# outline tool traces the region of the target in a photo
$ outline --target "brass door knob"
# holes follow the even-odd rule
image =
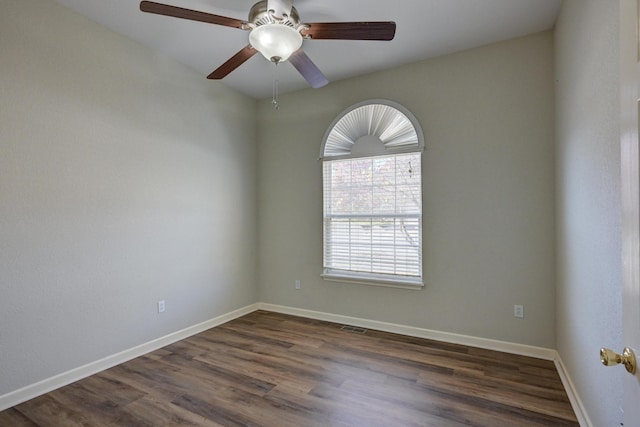
[[[612,350],[603,347],[600,351],[600,358],[603,365],[608,366],[614,366],[622,363],[625,367],[628,372],[632,374],[635,374],[637,370],[637,365],[636,358],[634,353],[631,349],[627,347],[623,351],[622,355],[617,353]]]

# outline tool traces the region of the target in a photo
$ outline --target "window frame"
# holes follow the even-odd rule
[[[320,158],[323,164],[322,170],[323,220],[323,268],[321,276],[325,281],[368,285],[417,290],[424,288],[423,257],[423,214],[424,210],[423,203],[423,174],[422,167],[423,163],[424,139],[421,127],[414,115],[402,105],[392,101],[381,99],[373,99],[360,102],[348,108],[335,118],[325,133],[321,147]],[[420,212],[417,216],[419,223],[419,276],[410,276],[406,275],[374,273],[337,269],[326,266],[327,240],[326,222],[328,217],[326,213],[326,180],[325,163],[337,160],[354,159],[367,157],[393,156],[407,153],[417,153],[420,164]],[[356,155],[346,154],[337,154],[327,155],[326,150],[329,137],[341,120],[358,108],[377,105],[385,106],[395,110],[409,120],[415,134],[415,140],[411,145],[387,146],[383,143],[384,149],[375,148],[376,152],[366,153],[360,152]],[[360,131],[355,137],[363,138],[369,135]],[[388,215],[389,218],[399,218],[398,213]]]

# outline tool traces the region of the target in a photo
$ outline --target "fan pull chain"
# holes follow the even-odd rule
[[[279,109],[278,94],[278,80],[277,76],[278,62],[274,62],[275,66],[273,77],[273,92],[272,103],[273,107],[277,110]]]

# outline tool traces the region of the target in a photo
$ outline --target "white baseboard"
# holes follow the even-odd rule
[[[378,321],[295,308],[263,303],[259,303],[258,307],[263,310],[293,315],[344,324],[356,326],[415,337],[435,340],[450,343],[465,345],[543,359],[552,361],[556,359],[557,352],[551,349],[507,342],[452,333],[438,331],[402,325]]]
[[[231,312],[156,339],[121,352],[104,358],[27,386],[4,395],[0,396],[0,411],[7,409],[28,400],[115,366],[201,332],[252,312],[258,309],[258,304],[253,304]]]
[[[581,427],[592,427],[592,424],[562,361],[556,350],[501,341],[396,324],[290,307],[263,303],[256,303],[167,335],[132,348],[49,378],[1,396],[0,397],[0,411],[7,409],[28,400],[115,366],[206,330],[258,310],[263,310],[372,329],[399,334],[457,344],[465,345],[554,361],[559,374]]]
[[[554,359],[555,365],[572,406],[581,427],[593,427],[593,425],[573,383],[559,354],[556,351],[556,358]]]

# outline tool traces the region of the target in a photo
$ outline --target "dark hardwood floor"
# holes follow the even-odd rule
[[[0,413],[0,426],[279,426],[534,426],[579,426],[553,362],[370,330],[362,335],[341,330],[337,324],[262,311],[258,311],[16,406]]]

